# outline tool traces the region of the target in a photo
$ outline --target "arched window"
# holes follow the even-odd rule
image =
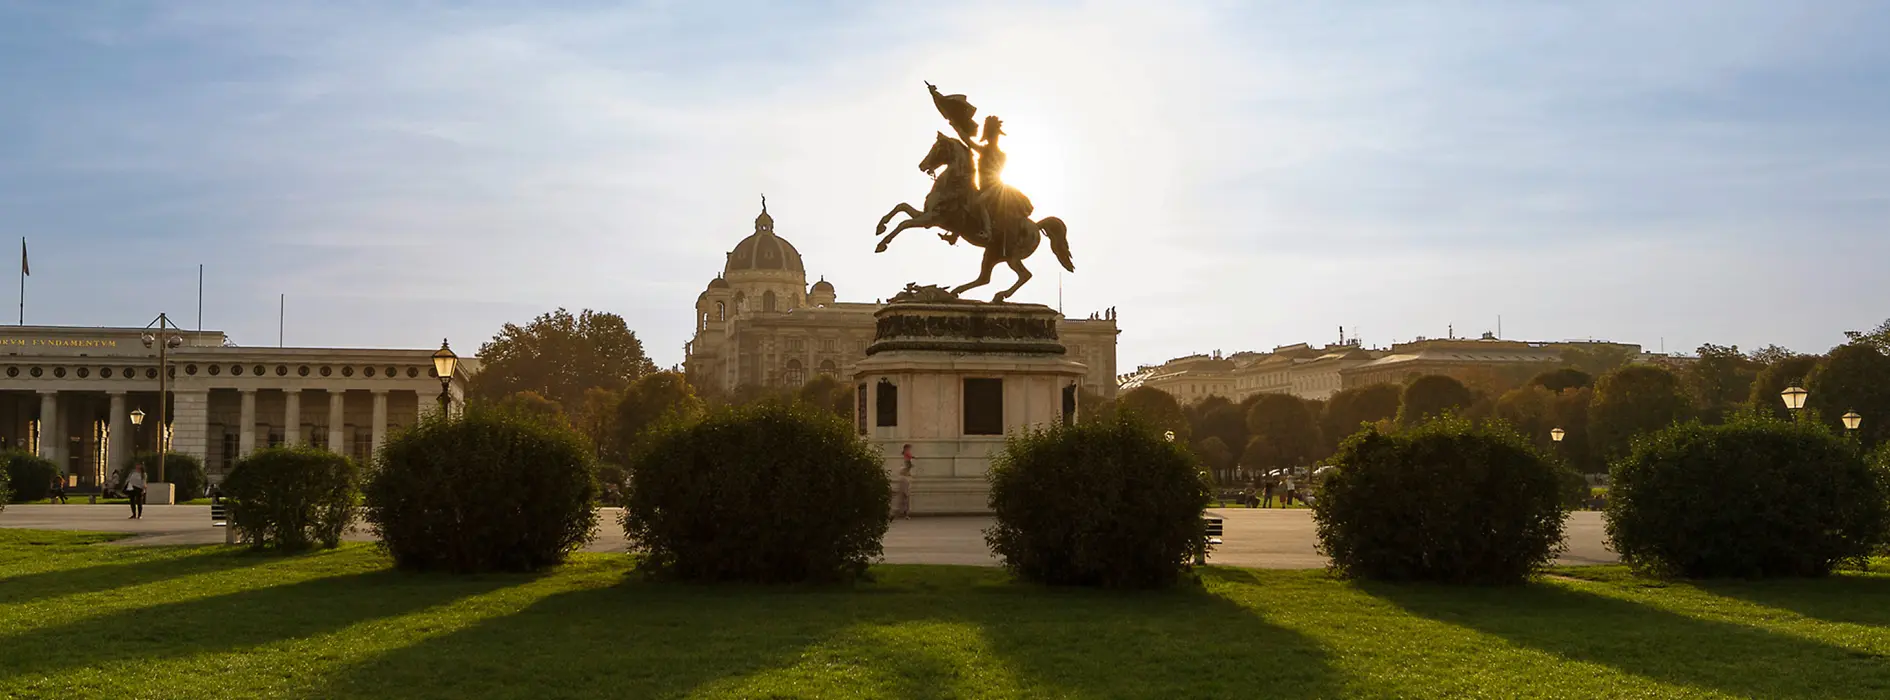
[[[718,301],[716,304],[716,321],[727,321],[727,314],[726,303]]]
[[[791,359],[786,362],[784,374],[784,380],[786,385],[792,387],[799,386],[805,383],[806,378],[805,371],[801,362],[795,359]]]
[[[823,360],[819,365],[818,372],[824,375],[833,376],[837,374],[837,367],[834,361],[830,360]]]
[[[745,303],[745,292],[737,292],[734,298],[735,306],[738,312],[745,311],[746,308]]]
[[[764,292],[763,299],[763,312],[774,312],[776,309],[776,296],[772,291]]]

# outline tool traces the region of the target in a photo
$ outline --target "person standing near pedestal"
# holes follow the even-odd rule
[[[898,474],[895,495],[895,518],[909,519],[912,479],[912,472],[914,468],[912,449],[912,445],[908,443],[903,446],[902,451],[903,464]]]
[[[131,472],[126,478],[125,489],[129,497],[132,515],[127,519],[137,519],[142,517],[147,482],[143,464],[139,463],[134,466]]]

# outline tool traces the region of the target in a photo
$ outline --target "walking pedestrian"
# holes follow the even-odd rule
[[[1289,507],[1297,500],[1298,496],[1295,483],[1290,476],[1285,481],[1285,493],[1283,501],[1283,507]]]
[[[67,503],[67,498],[64,480],[61,476],[55,475],[51,480],[49,495],[49,502],[56,501],[62,504]]]
[[[140,462],[134,466],[132,471],[127,477],[125,483],[125,490],[130,499],[130,504],[132,515],[127,519],[137,519],[142,517],[145,501],[146,483],[145,468]]]
[[[902,459],[903,463],[898,473],[895,496],[895,517],[909,520],[912,478],[912,474],[914,467],[912,448],[911,444],[905,444],[902,449]]]
[[[1263,485],[1263,492],[1262,507],[1267,508],[1272,508],[1274,499],[1275,485],[1271,480],[1266,480]]]

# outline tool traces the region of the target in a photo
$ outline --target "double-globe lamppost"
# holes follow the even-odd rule
[[[155,483],[165,483],[165,458],[169,447],[166,432],[168,425],[168,394],[170,373],[168,351],[183,345],[182,330],[169,320],[167,314],[161,313],[146,328],[140,339],[146,348],[157,348],[159,355],[159,384],[157,438],[157,467]],[[142,410],[132,413],[133,425],[142,425]]]

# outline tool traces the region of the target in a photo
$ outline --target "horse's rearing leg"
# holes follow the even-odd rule
[[[923,214],[908,204],[903,202],[898,204],[879,221],[876,230],[875,235],[879,235],[884,233],[888,224],[893,217],[900,213],[905,213],[910,217],[917,218]]]
[[[876,246],[875,252],[884,252],[892,240],[900,233],[909,228],[924,228],[933,226],[933,221],[922,211],[917,217],[908,219],[895,226],[892,231],[886,234]]]
[[[1021,260],[1015,259],[1010,259],[1006,261],[1011,269],[1016,273],[1018,279],[1012,286],[994,297],[993,303],[1003,302],[1025,284],[1032,276],[1029,270],[1025,268]]]

